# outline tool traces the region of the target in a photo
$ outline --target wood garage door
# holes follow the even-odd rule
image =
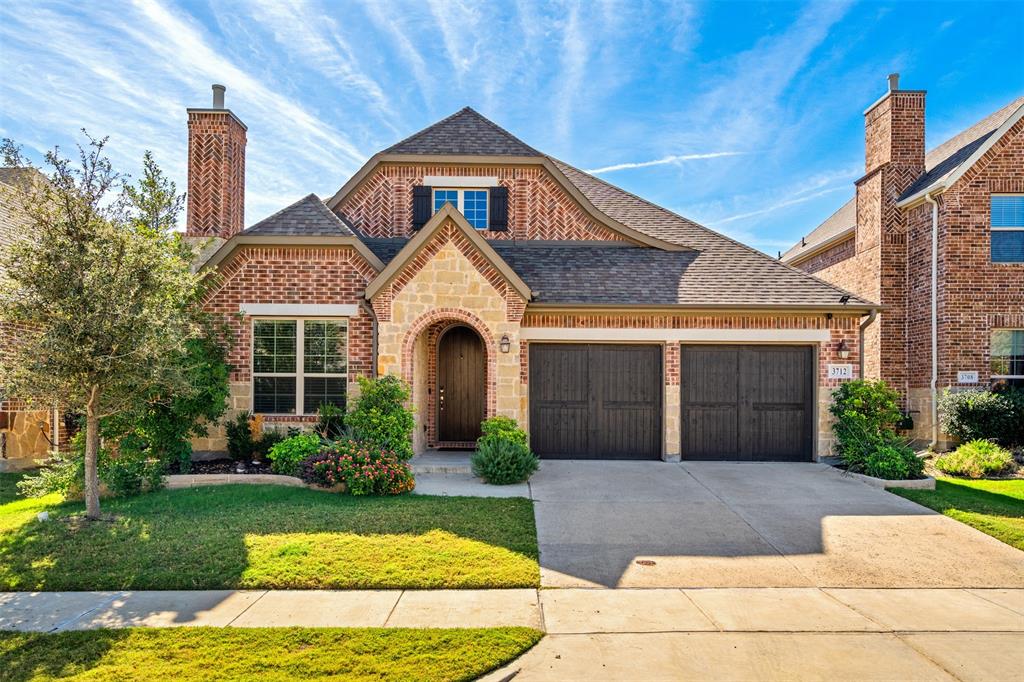
[[[815,363],[813,348],[798,346],[683,346],[681,367],[682,455],[684,459],[712,460],[787,461],[810,461],[813,451],[813,414]]]
[[[660,459],[662,439],[662,347],[653,345],[575,344],[531,344],[529,351],[530,429],[532,450],[544,458],[610,459]]]

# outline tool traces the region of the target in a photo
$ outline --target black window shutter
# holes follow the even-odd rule
[[[503,186],[490,187],[489,194],[490,205],[489,210],[489,229],[495,231],[508,231],[508,188]]]
[[[431,187],[427,186],[413,186],[412,191],[412,228],[415,232],[421,229],[431,217]]]

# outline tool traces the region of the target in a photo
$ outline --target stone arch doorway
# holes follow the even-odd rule
[[[465,324],[455,324],[440,332],[436,350],[436,437],[439,444],[463,445],[468,446],[480,436],[480,424],[486,414],[486,368],[487,358],[483,340],[475,330]]]

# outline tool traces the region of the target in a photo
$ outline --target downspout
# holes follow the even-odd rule
[[[938,203],[930,193],[926,193],[923,198],[932,206],[931,283],[931,372],[930,389],[932,433],[930,448],[937,447],[939,434],[937,396],[938,370],[937,324],[938,262]]]
[[[359,302],[362,307],[367,311],[371,319],[371,378],[376,378],[377,374],[378,338],[378,319],[369,301],[362,297]]]
[[[875,320],[877,316],[877,309],[872,308],[869,313],[867,319],[862,322],[859,326],[859,336],[858,340],[859,346],[859,355],[860,379],[865,379],[865,331]]]

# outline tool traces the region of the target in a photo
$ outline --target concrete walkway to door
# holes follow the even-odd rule
[[[824,464],[700,462],[545,461],[530,483],[537,522],[543,587],[907,587],[1024,588],[1024,553],[978,531],[890,493],[872,488]]]

